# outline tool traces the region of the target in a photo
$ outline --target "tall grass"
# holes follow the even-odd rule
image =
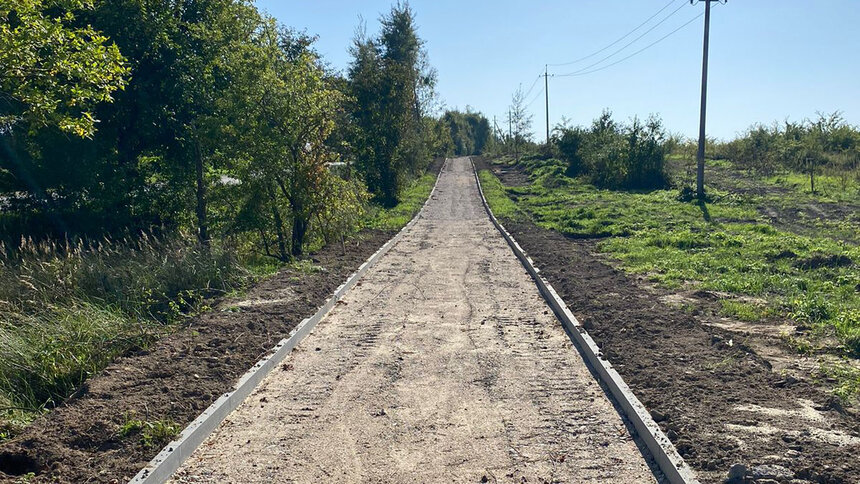
[[[118,355],[146,345],[156,336],[200,307],[205,298],[231,290],[243,284],[249,276],[237,261],[232,250],[217,245],[205,250],[185,235],[163,238],[144,234],[134,239],[86,241],[67,243],[22,241],[13,251],[0,246],[0,437],[41,409],[48,408],[68,397],[83,381],[103,368]]]

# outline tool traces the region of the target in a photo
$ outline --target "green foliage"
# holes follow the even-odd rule
[[[43,408],[54,405],[119,354],[144,345],[173,323],[205,308],[207,298],[239,289],[254,275],[270,274],[322,244],[337,243],[363,227],[400,228],[422,205],[436,178],[423,174],[431,153],[443,154],[451,133],[430,112],[435,80],[408,6],[397,4],[382,20],[381,33],[373,40],[357,41],[358,54],[348,80],[331,71],[313,48],[313,38],[279,25],[246,0],[117,0],[104,3],[86,0],[0,0],[0,305],[0,405],[14,409],[0,415],[0,434],[8,434]],[[475,140],[489,126],[473,114]],[[368,187],[386,210],[371,204]]]
[[[521,220],[525,215],[512,200],[507,196],[505,186],[488,170],[479,170],[479,178],[481,183],[481,187],[487,202],[491,207],[495,216],[501,218],[508,220]]]
[[[0,415],[0,422],[14,422],[61,402],[85,380],[105,367],[113,358],[130,350],[143,347],[168,328],[163,324],[181,320],[203,308],[203,298],[241,287],[249,281],[246,272],[240,268],[233,254],[215,245],[206,251],[187,239],[161,239],[143,236],[133,241],[102,241],[64,246],[27,242],[11,257],[0,256],[0,400],[22,410],[24,414]]]
[[[182,429],[179,425],[170,420],[145,421],[134,417],[134,414],[126,414],[126,420],[119,428],[117,433],[120,437],[139,436],[139,442],[145,448],[157,448],[165,445],[178,436]]]
[[[760,321],[775,314],[769,307],[749,302],[728,300],[721,300],[721,311],[724,315],[735,318],[742,321],[755,322]]]
[[[0,135],[15,128],[18,123],[26,124],[25,131],[49,125],[79,137],[89,137],[93,135],[97,121],[91,109],[98,103],[111,101],[113,93],[125,86],[128,70],[124,59],[116,45],[108,43],[108,38],[90,26],[77,26],[76,17],[82,10],[93,8],[92,0],[0,0]]]
[[[813,169],[820,175],[828,173],[839,178],[842,191],[846,190],[852,179],[860,178],[860,129],[846,123],[839,112],[829,114],[819,114],[818,119],[799,122],[786,121],[782,124],[767,126],[759,124],[751,127],[742,135],[732,141],[716,146],[713,151],[717,156],[731,160],[737,167],[769,176],[786,171],[807,174]],[[808,174],[804,184],[811,189]]]
[[[824,364],[820,369],[821,374],[825,377],[835,381],[835,387],[832,393],[839,398],[843,403],[850,404],[860,395],[860,370],[846,362]]]
[[[567,162],[566,175],[571,176],[585,175],[594,185],[605,188],[626,189],[644,189],[665,188],[668,184],[668,178],[664,169],[666,135],[660,119],[652,116],[644,124],[636,117],[629,126],[621,125],[612,120],[610,112],[606,111],[587,129],[580,127],[561,127],[556,130],[554,141],[562,158]]]
[[[435,84],[435,73],[426,64],[426,54],[416,32],[414,15],[409,5],[397,3],[381,20],[382,28],[377,38],[367,38],[362,31],[357,36],[351,51],[353,59],[349,69],[349,89],[353,99],[351,110],[354,124],[351,135],[359,169],[362,173],[369,189],[379,203],[390,208],[398,202],[403,186],[409,175],[422,172],[429,158],[427,142],[428,133],[424,130],[423,113],[432,97],[432,90]]]
[[[99,371],[115,357],[130,348],[142,346],[154,331],[154,327],[139,326],[135,320],[119,311],[100,307],[81,301],[75,301],[68,304],[48,306],[37,312],[27,314],[4,312],[0,321],[0,392],[17,406],[34,410],[54,406],[74,391],[80,383]]]
[[[363,228],[364,219],[369,201],[369,195],[363,184],[356,180],[345,180],[335,176],[327,176],[321,189],[320,197],[324,202],[316,214],[319,230],[326,244],[339,239],[343,243],[344,237],[352,234]]]
[[[265,239],[268,233],[274,233],[277,241],[277,257],[282,260],[301,255],[313,220],[325,223],[319,227],[324,238],[336,237],[355,227],[345,219],[364,201],[363,188],[355,184],[348,186],[328,169],[329,164],[338,161],[338,156],[326,142],[334,130],[335,118],[331,115],[343,107],[345,97],[326,76],[313,53],[299,49],[282,49],[296,42],[290,33],[278,33],[274,26],[268,25],[271,35],[261,37],[266,42],[260,46],[271,60],[269,68],[250,81],[247,91],[242,92],[241,105],[251,107],[237,124],[239,145],[235,172],[241,183],[227,188],[244,196],[243,218],[244,226],[234,228],[260,232]],[[263,245],[268,252],[268,241],[263,241]],[[288,220],[292,222],[290,228],[285,227]]]
[[[468,110],[464,113],[457,111],[446,111],[440,121],[447,129],[450,139],[447,147],[446,154],[453,154],[458,156],[482,154],[487,149],[491,139],[491,130],[487,118],[480,114]]]
[[[420,210],[428,198],[436,181],[436,176],[428,173],[416,179],[403,191],[398,205],[391,208],[377,208],[369,213],[365,226],[368,228],[386,230],[398,230],[407,224]]]

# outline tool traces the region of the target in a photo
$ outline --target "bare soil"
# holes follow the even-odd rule
[[[653,416],[703,482],[725,482],[732,466],[738,464],[745,468],[744,478],[732,482],[781,482],[860,483],[860,419],[852,409],[844,409],[810,373],[810,362],[784,346],[773,328],[755,328],[717,316],[720,295],[701,291],[676,292],[654,288],[641,277],[627,275],[594,250],[598,241],[572,239],[532,224],[502,221],[535,262]],[[504,183],[521,182],[520,178],[496,171]],[[680,309],[679,299],[695,308],[692,312]]]
[[[417,223],[359,282],[285,361],[281,369],[272,372],[239,409],[233,412],[173,477],[178,482],[597,482],[642,483],[656,480],[622,420],[538,292],[535,285],[484,212],[468,159],[450,160],[440,176],[436,192]]]

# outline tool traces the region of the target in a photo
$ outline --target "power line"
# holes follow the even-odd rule
[[[656,17],[667,8],[678,0],[670,0],[667,4],[650,17],[629,32],[603,48],[584,57],[568,62],[553,64],[548,64],[548,66],[558,67],[575,64],[592,57],[612,47],[631,35]]]
[[[536,96],[524,106],[524,109],[530,107],[536,100],[540,98],[544,91],[542,87],[539,92],[535,95]]]
[[[555,77],[572,77],[586,75],[600,71],[616,65],[629,59],[637,55],[664,40],[670,36],[676,33],[688,25],[702,17],[705,14],[700,14],[686,22],[671,32],[660,38],[650,44],[635,52],[615,62],[589,71],[577,71],[572,73],[555,75]]]
[[[562,76],[568,76],[577,74],[586,71],[619,53],[651,32],[686,6],[682,3],[680,6],[653,26],[637,37],[619,49],[608,55],[596,62],[576,71],[559,75]]]
[[[542,75],[543,74],[539,74],[535,79],[533,83],[527,91],[523,96],[525,98],[527,98],[534,88],[538,81]]]

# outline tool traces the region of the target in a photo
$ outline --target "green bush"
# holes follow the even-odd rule
[[[651,117],[643,123],[638,119],[634,119],[630,125],[622,125],[612,120],[611,113],[605,112],[587,129],[579,127],[559,129],[554,141],[560,154],[567,164],[565,174],[570,177],[585,175],[592,184],[601,188],[622,189],[656,189],[665,188],[668,184],[668,177],[664,168],[666,135],[659,118]]]
[[[817,119],[800,122],[786,121],[782,124],[774,124],[769,126],[758,124],[752,126],[743,134],[730,142],[719,144],[708,154],[716,154],[732,161],[737,167],[770,176],[778,172],[808,173],[811,167],[815,167],[818,174],[828,173],[840,179],[843,192],[851,182],[852,174],[860,178],[860,129],[846,123],[839,112],[828,114],[820,114]]]

